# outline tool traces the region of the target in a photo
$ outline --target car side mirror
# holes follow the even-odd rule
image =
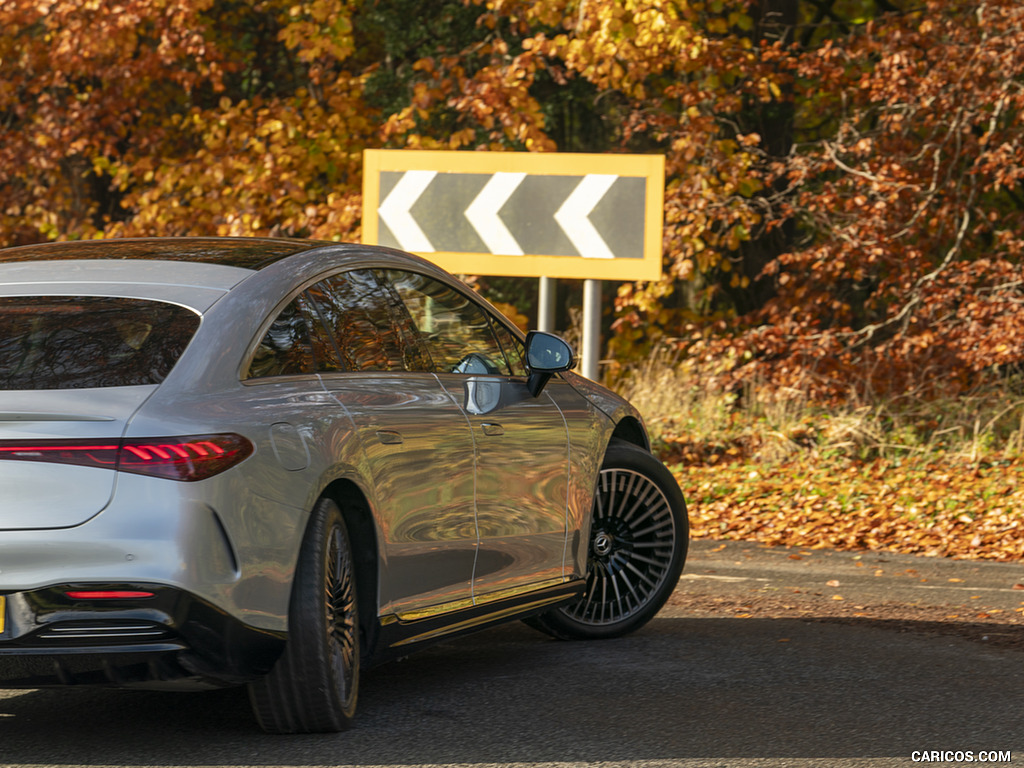
[[[561,338],[549,333],[538,331],[530,331],[526,339],[526,361],[529,371],[528,388],[532,396],[538,397],[553,374],[570,370],[576,366],[576,356],[571,346]]]

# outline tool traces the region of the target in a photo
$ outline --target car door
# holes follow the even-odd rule
[[[474,503],[474,443],[466,417],[431,373],[403,305],[366,269],[335,274],[308,289],[337,345],[342,371],[322,373],[323,384],[352,419],[365,456],[364,475],[371,479],[381,552],[380,579],[380,614],[420,616],[470,605],[477,536]]]
[[[480,602],[516,594],[562,581],[565,552],[568,449],[565,421],[555,402],[543,393],[536,399],[527,390],[525,369],[519,349],[511,344],[512,334],[503,329],[508,338],[506,350],[495,333],[495,321],[472,295],[438,279],[411,272],[388,271],[382,275],[402,298],[425,344],[440,383],[466,413],[471,426],[476,454],[476,518],[479,541],[473,580],[475,601]]]

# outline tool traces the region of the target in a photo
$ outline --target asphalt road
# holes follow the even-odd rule
[[[592,643],[558,643],[518,623],[447,643],[365,673],[357,723],[347,734],[272,738],[255,729],[242,691],[193,694],[88,690],[0,691],[0,766],[466,766],[593,767],[696,766],[909,766],[916,751],[1012,751],[1012,765],[1024,765],[1024,654],[1014,643],[993,644],[990,637],[1020,633],[1024,592],[1013,587],[1024,579],[1021,564],[983,564],[904,557],[761,548],[753,544],[696,544],[686,574],[668,607],[647,628],[628,638]],[[980,625],[989,635],[936,631],[940,625]],[[990,617],[940,620],[939,615],[960,616],[965,609]]]
[[[765,546],[747,542],[702,542],[694,542],[681,584],[672,597],[673,605],[693,615],[731,616],[737,618],[799,618],[824,621],[837,621],[867,627],[886,627],[904,631],[971,638],[994,646],[1024,650],[1024,563],[1008,563],[954,560],[874,552],[847,552]]]

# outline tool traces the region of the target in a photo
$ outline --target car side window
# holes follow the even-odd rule
[[[314,286],[309,291],[332,336],[343,370],[356,372],[365,371],[429,371],[429,362],[420,346],[408,314],[398,298],[380,284],[375,275],[367,270],[354,270],[327,278]]]
[[[420,335],[424,340],[437,372],[451,372],[477,375],[488,374],[510,375],[509,366],[488,317],[483,308],[467,296],[439,281],[416,273],[390,270],[381,273],[402,299]]]
[[[525,360],[525,348],[523,342],[513,335],[506,327],[496,320],[492,319],[494,331],[504,351],[509,364],[512,375],[523,377],[527,376],[528,372]]]
[[[326,340],[313,315],[311,320],[309,303],[301,294],[294,299],[277,315],[258,346],[249,367],[248,378],[291,375],[312,374],[318,370],[318,356],[326,364],[334,356],[332,350],[324,344]]]

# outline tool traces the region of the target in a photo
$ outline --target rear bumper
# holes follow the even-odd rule
[[[241,684],[268,672],[284,648],[284,634],[247,626],[200,598],[175,588],[149,584],[117,584],[75,583],[5,594],[5,618],[0,636],[0,688],[30,688],[76,684],[168,689],[192,689]],[[82,589],[143,591],[153,593],[153,597],[118,599],[73,599],[65,593]]]

